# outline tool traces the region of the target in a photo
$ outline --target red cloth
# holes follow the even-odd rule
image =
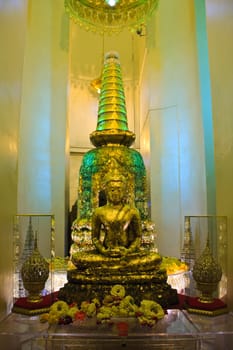
[[[219,299],[213,299],[215,300],[211,303],[204,303],[200,302],[198,297],[192,297],[180,294],[178,294],[178,304],[173,305],[168,307],[170,308],[168,309],[184,309],[188,307],[191,308],[213,311],[221,308],[225,308],[227,306],[223,301]],[[58,300],[58,292],[55,292],[48,295],[42,297],[42,301],[37,303],[32,303],[28,301],[26,297],[20,298],[15,302],[14,306],[17,307],[30,310],[34,310],[38,309],[47,308],[51,306],[54,302]]]
[[[186,297],[186,300],[187,306],[193,308],[203,310],[212,311],[224,308],[227,306],[222,300],[218,299],[213,299],[213,302],[209,303],[206,303],[200,302],[198,297]]]
[[[41,301],[39,302],[29,302],[26,297],[19,298],[14,304],[14,307],[17,307],[25,309],[32,310],[41,309],[50,307],[54,302],[58,300],[57,297],[58,292],[56,292],[45,296],[43,296]]]
[[[200,302],[198,297],[193,297],[185,295],[179,294],[178,295],[178,300],[179,300],[178,304],[177,304],[170,306],[169,305],[169,309],[183,309],[190,308],[199,309],[203,310],[212,311],[223,308],[226,308],[227,306],[222,300],[218,299],[214,299],[212,303],[206,303]]]

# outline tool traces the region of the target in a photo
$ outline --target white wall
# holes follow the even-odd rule
[[[70,210],[77,200],[78,191],[79,177],[79,171],[82,161],[83,155],[85,154],[75,152],[70,154],[70,169],[69,178],[70,196],[69,200],[70,206]]]
[[[174,2],[163,0],[160,4],[154,21],[150,23],[148,30],[146,63],[144,74],[146,81],[142,85],[142,96],[149,96],[146,103],[147,109],[143,106],[141,118],[142,134],[144,133],[143,124],[150,128],[151,170],[150,168],[152,218],[158,228],[158,247],[161,254],[180,256],[180,250],[182,242],[184,215],[206,215],[206,195],[204,151],[202,121],[200,105],[198,72],[195,31],[195,22],[193,1],[181,0]],[[149,93],[143,89],[147,84],[149,88]],[[143,98],[140,103],[144,104]]]
[[[27,0],[16,3],[8,1],[0,0],[0,40],[1,44],[0,67],[0,103],[1,117],[0,138],[1,142],[0,153],[0,191],[1,195],[0,208],[0,272],[1,276],[0,291],[0,319],[2,319],[6,313],[10,311],[12,300],[12,254],[13,250],[12,243],[12,230],[13,218],[17,209],[17,165],[18,143],[18,127],[21,92],[21,79],[22,75],[27,11]]]

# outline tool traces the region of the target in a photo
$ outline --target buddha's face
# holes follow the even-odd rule
[[[121,203],[123,198],[124,198],[124,184],[120,181],[110,181],[107,185],[106,192],[107,198],[110,203],[117,204]]]

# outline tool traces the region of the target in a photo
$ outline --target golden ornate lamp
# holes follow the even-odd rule
[[[86,29],[101,33],[105,32],[109,34],[120,32],[123,28],[136,29],[145,23],[148,18],[152,15],[158,4],[159,0],[65,0],[65,9],[73,20],[78,23]]]

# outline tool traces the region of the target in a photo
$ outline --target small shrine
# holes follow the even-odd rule
[[[167,271],[161,267],[162,258],[157,251],[154,240],[154,226],[149,217],[145,166],[140,153],[134,149],[130,147],[135,139],[135,134],[128,130],[127,115],[125,104],[125,98],[119,57],[116,52],[106,53],[101,82],[101,90],[99,102],[97,128],[89,137],[95,147],[84,155],[80,170],[77,217],[72,226],[72,243],[70,253],[70,258],[74,268],[68,270],[67,275],[68,282],[60,290],[58,295],[60,299],[70,303],[74,302],[78,303],[96,298],[100,299],[110,289],[119,284],[139,303],[144,299],[152,300],[165,307],[177,303],[177,291],[167,283]]]

